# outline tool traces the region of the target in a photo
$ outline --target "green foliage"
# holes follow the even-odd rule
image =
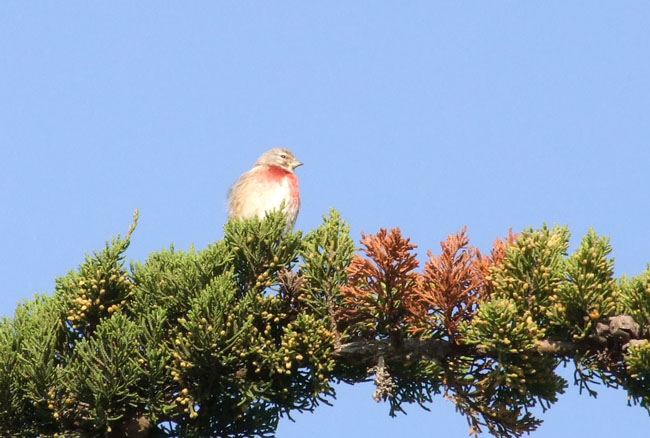
[[[267,214],[264,222],[256,219],[238,220],[227,223],[224,227],[225,243],[234,256],[232,263],[234,268],[235,276],[242,294],[253,289],[260,291],[273,285],[277,273],[283,268],[291,268],[297,261],[298,251],[301,241],[301,232],[286,232],[286,218],[277,210],[276,212]]]
[[[513,299],[495,298],[481,305],[463,341],[469,345],[475,345],[487,354],[483,360],[472,365],[482,372],[472,372],[464,382],[466,387],[457,392],[457,405],[469,412],[476,411],[482,413],[483,421],[469,414],[471,425],[476,429],[482,424],[499,434],[511,433],[517,436],[523,433],[532,431],[540,422],[527,411],[539,402],[544,409],[557,400],[557,394],[562,393],[566,383],[553,372],[556,365],[554,358],[541,355],[537,352],[538,343],[545,337],[545,329],[538,326],[533,320],[530,310],[522,309]],[[479,395],[468,397],[468,386],[474,387],[471,392]]]
[[[566,260],[566,279],[557,289],[556,294],[551,297],[553,305],[549,307],[548,315],[552,324],[560,326],[571,335],[573,339],[582,339],[593,333],[595,323],[602,318],[616,313],[616,303],[618,299],[618,294],[613,277],[613,260],[606,257],[611,251],[608,238],[604,237],[599,238],[591,228],[582,240],[581,244],[575,253]]]
[[[265,219],[228,222],[224,227],[225,238],[199,250],[178,251],[172,247],[151,254],[146,261],[125,265],[124,256],[138,215],[125,238],[113,238],[102,250],[87,256],[78,269],[57,280],[53,296],[38,296],[19,305],[13,318],[0,320],[0,436],[133,436],[139,424],[157,436],[182,437],[216,436],[233,437],[273,435],[280,417],[313,409],[335,398],[331,381],[362,382],[375,373],[378,390],[375,399],[388,401],[391,415],[402,412],[406,403],[426,404],[442,391],[468,419],[473,434],[485,426],[494,436],[517,436],[533,430],[540,422],[528,411],[534,406],[550,407],[566,384],[553,370],[568,356],[550,348],[551,355],[539,348],[549,341],[577,347],[569,356],[575,360],[579,385],[597,379],[610,386],[624,385],[632,401],[650,409],[650,346],[637,338],[623,349],[619,341],[599,342],[595,326],[615,314],[633,315],[646,339],[650,322],[650,268],[638,277],[614,281],[609,242],[590,230],[575,253],[567,259],[568,231],[563,227],[528,229],[485,259],[476,250],[471,282],[452,268],[467,261],[431,257],[429,261],[449,273],[435,303],[445,302],[447,290],[481,290],[480,294],[457,294],[448,316],[458,322],[453,343],[447,338],[433,339],[425,333],[448,331],[426,306],[415,306],[412,295],[423,287],[410,241],[393,232],[364,237],[367,259],[354,256],[354,245],[347,226],[333,209],[320,226],[305,235],[286,231],[286,221],[281,212],[271,212]],[[362,355],[347,359],[336,351],[342,344],[360,342]],[[457,309],[473,309],[460,317]],[[370,343],[381,348],[364,350]],[[400,310],[410,304],[408,315]]]
[[[57,433],[122,436],[133,422],[145,417],[162,433],[177,436],[204,436],[217,433],[224,436],[261,436],[273,434],[279,417],[294,411],[312,410],[334,393],[329,383],[335,366],[331,356],[334,338],[329,321],[294,304],[301,293],[300,283],[288,284],[287,277],[302,256],[310,263],[308,268],[313,286],[326,284],[325,272],[314,273],[315,251],[330,251],[348,239],[347,229],[336,213],[321,229],[311,233],[309,248],[302,248],[301,233],[285,233],[285,219],[279,211],[268,215],[266,219],[234,222],[225,225],[225,239],[200,250],[179,251],[172,248],[151,255],[146,262],[132,264],[130,273],[124,265],[124,257],[135,222],[124,240],[117,236],[101,251],[88,255],[78,269],[59,279],[53,297],[40,296],[18,308],[14,318],[0,323],[0,434],[21,431],[25,436]],[[328,272],[339,272],[326,293],[335,294],[334,286],[343,280],[341,265]],[[340,253],[329,257],[342,264]]]
[[[629,398],[643,407],[650,412],[650,342],[646,341],[632,346],[628,349],[625,360],[627,369],[629,375],[629,379],[627,387]]]
[[[62,301],[62,305],[66,308],[66,321],[71,335],[77,338],[82,338],[91,335],[102,319],[107,317],[117,310],[128,300],[133,296],[133,284],[128,273],[124,268],[124,253],[129,246],[130,236],[137,224],[138,214],[136,210],[132,224],[125,238],[121,239],[119,235],[115,238],[100,252],[95,252],[93,257],[87,254],[85,262],[80,265],[77,272],[71,272],[65,277],[57,279],[57,283],[55,295]]]
[[[169,365],[172,360],[172,350],[168,341],[169,337],[168,318],[165,309],[159,306],[154,306],[146,312],[133,314],[132,318],[135,322],[138,329],[137,335],[139,357],[137,361],[141,371],[137,389],[140,405],[155,425],[159,420],[170,418],[176,407],[170,393]]]
[[[12,430],[20,430],[26,436],[35,436],[37,430],[57,431],[58,418],[56,412],[61,400],[61,395],[65,392],[60,372],[60,367],[66,359],[60,353],[65,350],[65,337],[60,318],[60,303],[38,294],[32,301],[27,300],[17,308],[13,320],[3,319],[0,329],[0,435]]]
[[[626,314],[632,316],[640,324],[645,327],[650,326],[650,264],[647,269],[640,275],[630,278],[623,276],[619,281],[620,300],[618,302],[618,307],[617,312],[621,314]]]
[[[529,229],[522,232],[513,245],[507,248],[505,257],[502,264],[495,268],[491,276],[496,295],[516,302],[520,313],[528,311],[532,319],[540,326],[545,326],[548,321],[546,310],[551,303],[550,298],[558,293],[559,287],[565,278],[564,259],[568,246],[569,233],[566,227],[555,226],[551,230],[545,225],[537,230]]]
[[[442,383],[444,379],[445,370],[435,361],[422,360],[417,362],[409,361],[399,364],[396,363],[391,365],[390,370],[393,386],[390,396],[386,397],[389,403],[389,416],[394,417],[399,413],[407,414],[403,405],[416,403],[425,410],[431,410],[426,406],[433,401],[433,396],[441,393]]]
[[[320,317],[332,318],[334,311],[340,307],[341,299],[340,288],[346,283],[347,277],[346,271],[340,268],[347,266],[352,258],[355,248],[353,240],[349,237],[349,226],[341,219],[339,213],[332,209],[329,217],[323,216],[323,222],[319,227],[312,231],[303,239],[300,252],[303,262],[300,273],[305,282],[301,302],[309,308],[311,312]]]
[[[138,338],[139,327],[119,311],[109,318],[102,319],[92,337],[86,337],[77,343],[70,361],[63,370],[62,377],[65,383],[67,405],[76,408],[75,411],[62,413],[68,421],[73,420],[79,423],[79,429],[96,432],[110,431],[111,425],[120,420],[132,409],[142,407],[138,394],[138,385],[145,374],[138,362],[142,358]]]
[[[650,328],[650,266],[641,274],[632,278],[622,277],[618,283],[620,294],[619,306],[617,310],[619,313],[631,315],[641,326],[647,335]],[[630,398],[634,403],[638,403],[650,412],[650,344],[646,339],[646,342],[638,343],[628,348],[625,360],[626,368],[629,376],[626,387]]]
[[[521,313],[515,301],[510,299],[496,298],[482,304],[479,310],[464,338],[465,343],[478,345],[483,351],[491,351],[500,361],[512,355],[517,355],[537,349],[537,342],[545,336],[545,330],[534,323],[529,310],[525,310]],[[506,383],[510,383],[510,378],[505,378]]]
[[[166,327],[188,312],[192,299],[215,278],[221,275],[231,268],[233,256],[223,241],[219,241],[198,252],[191,248],[187,253],[170,248],[151,255],[145,264],[137,263],[132,266],[132,276],[137,292],[129,305],[131,313],[138,314],[146,314],[152,309],[162,308],[166,316]]]

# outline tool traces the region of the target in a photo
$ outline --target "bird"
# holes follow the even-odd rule
[[[294,226],[300,207],[300,199],[298,183],[294,170],[304,164],[295,158],[289,150],[282,148],[274,148],[262,154],[251,169],[240,176],[230,189],[228,195],[228,215],[230,219],[264,218],[266,213],[272,210],[280,208],[284,202],[283,212],[286,217],[285,235]]]

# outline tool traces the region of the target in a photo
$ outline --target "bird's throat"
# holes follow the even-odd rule
[[[293,176],[295,179],[295,175],[291,172],[284,169],[278,166],[270,165],[264,173],[267,179],[271,181],[279,182],[284,178],[288,176]]]

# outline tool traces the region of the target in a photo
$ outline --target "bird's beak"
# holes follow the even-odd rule
[[[292,169],[294,169],[298,167],[303,165],[303,163],[299,161],[294,159],[292,162]]]

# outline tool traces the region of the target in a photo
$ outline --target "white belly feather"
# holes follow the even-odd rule
[[[290,187],[288,178],[283,178],[280,184],[256,184],[254,188],[255,195],[248,202],[243,205],[241,215],[246,218],[251,218],[256,216],[260,218],[264,217],[266,212],[274,209],[278,209],[283,200],[288,208],[290,201]]]

